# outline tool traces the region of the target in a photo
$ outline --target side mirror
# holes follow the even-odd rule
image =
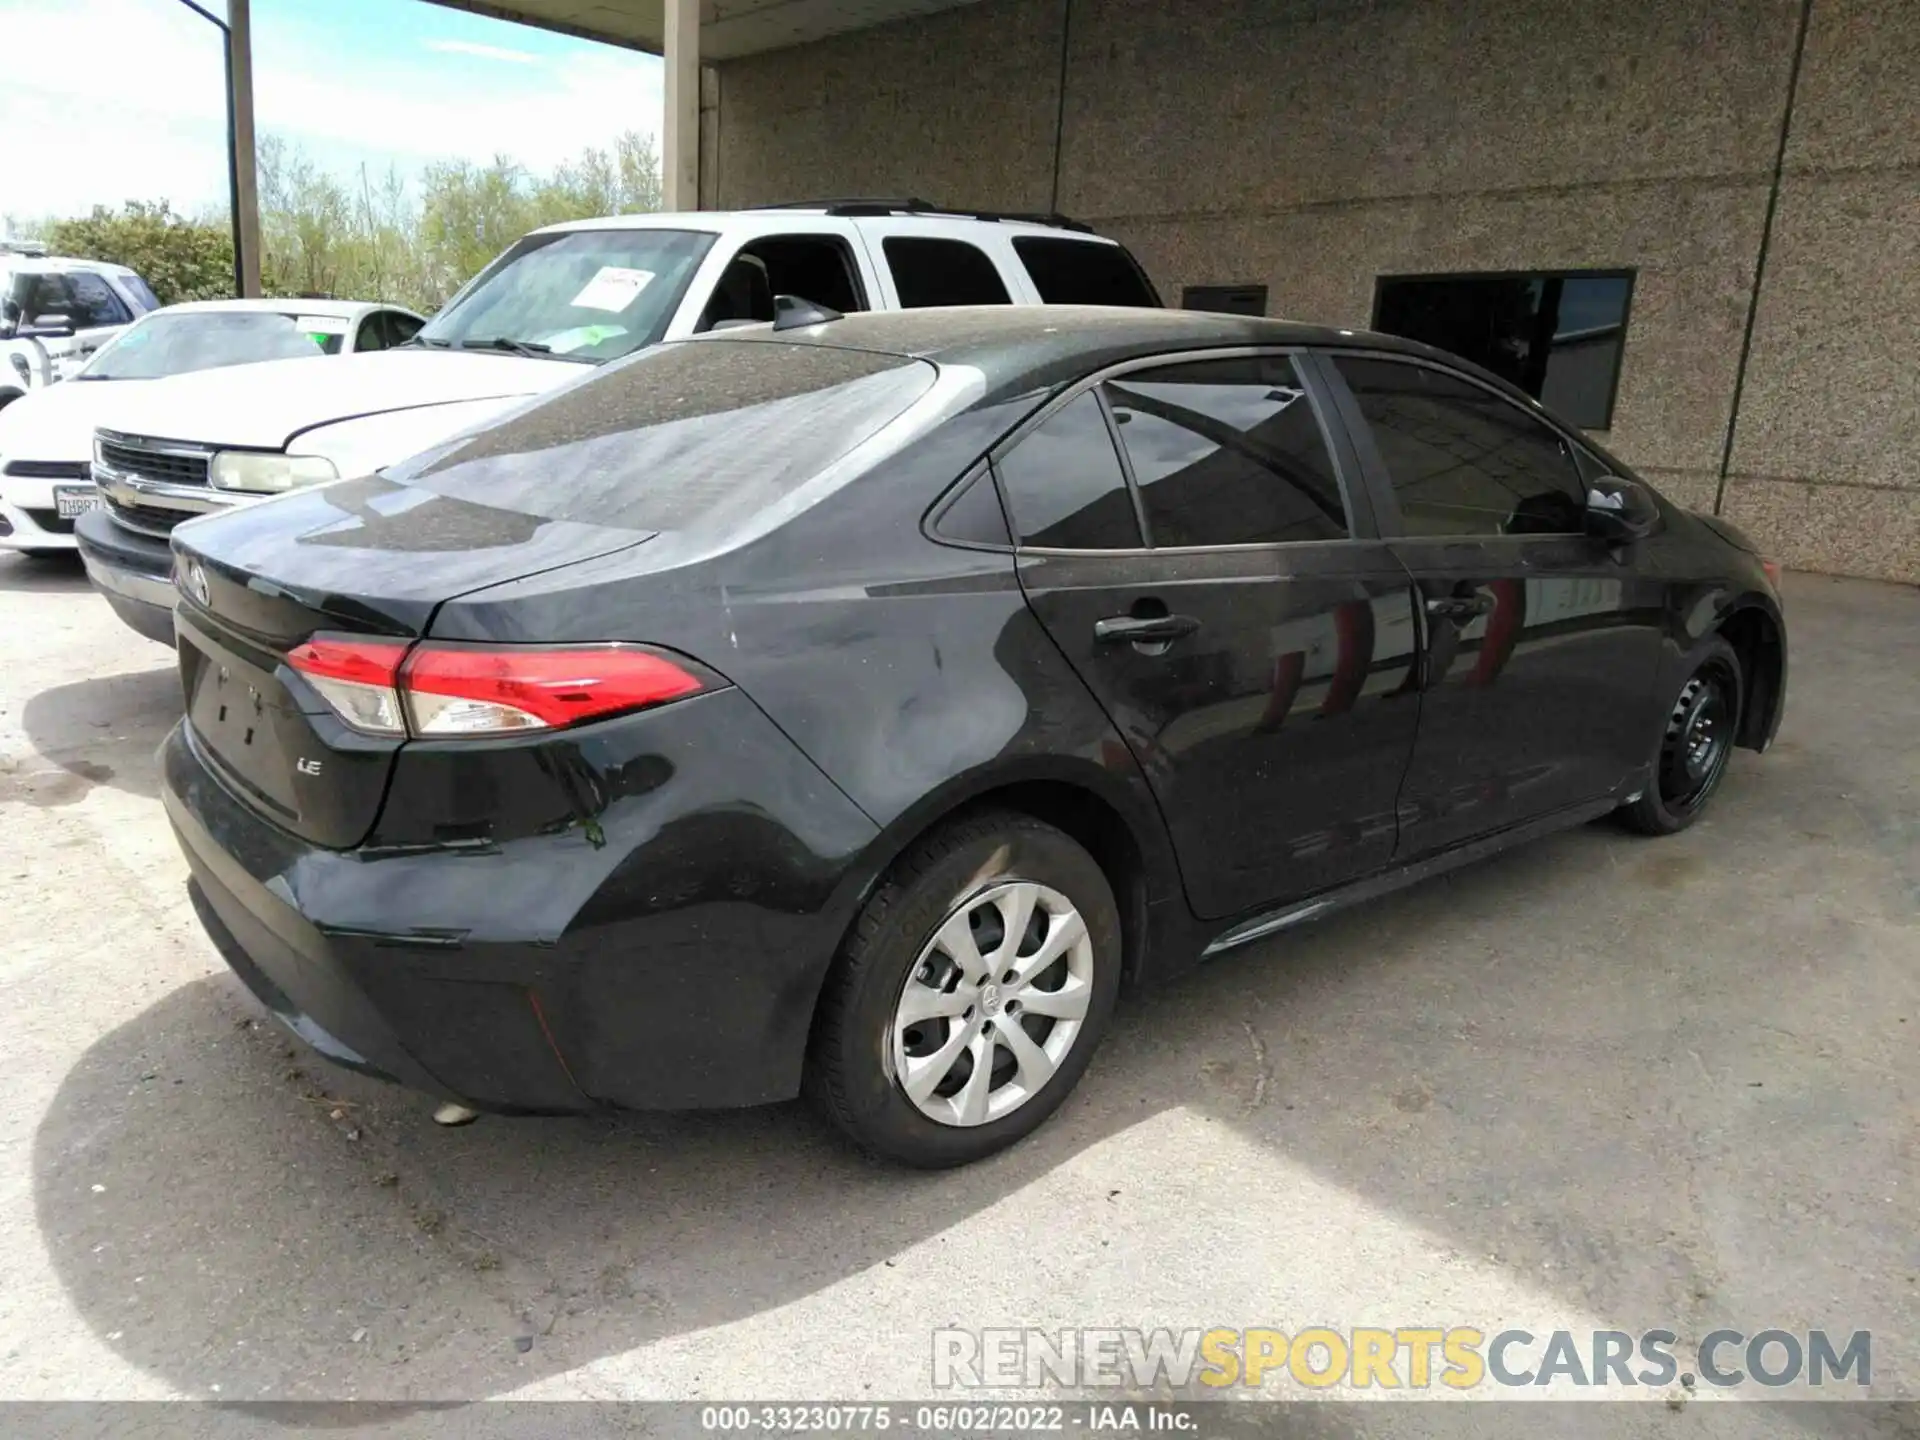
[[[1605,475],[1589,483],[1585,515],[1585,531],[1592,537],[1614,544],[1631,542],[1652,533],[1660,517],[1659,508],[1651,493],[1637,481]]]
[[[70,317],[63,313],[47,313],[34,316],[31,321],[20,324],[15,333],[18,338],[69,338],[75,333]]]

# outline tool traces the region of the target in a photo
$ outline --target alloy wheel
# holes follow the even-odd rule
[[[1014,879],[988,886],[954,908],[922,949],[903,987],[892,1018],[890,1053],[895,1081],[920,1113],[944,1125],[970,1127],[1001,1119],[1027,1103],[1047,1084],[1081,1034],[1093,992],[1093,946],[1085,921],[1068,898],[1045,885]]]

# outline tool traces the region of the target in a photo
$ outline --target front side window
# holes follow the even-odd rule
[[[388,339],[382,312],[371,312],[358,324],[354,346],[356,353],[380,350],[386,348]]]
[[[977,246],[958,240],[890,235],[883,242],[883,253],[892,272],[902,308],[1012,303],[993,261]]]
[[[1531,394],[1571,424],[1591,430],[1610,426],[1633,282],[1632,271],[1380,278],[1372,328],[1426,343],[1468,359]]]
[[[1021,544],[1048,548],[1108,550],[1140,548],[1142,541],[1136,510],[1100,402],[1091,391],[1074,399],[1024,438],[998,462],[998,470]]]
[[[120,281],[147,311],[161,308],[161,303],[144,280],[138,274],[122,276]]]
[[[1157,547],[1264,544],[1346,539],[1351,532],[1328,445],[1293,361],[1285,355],[1204,361],[1130,373],[1107,384],[1107,393],[1139,489],[1151,543]]]
[[[127,324],[133,318],[122,300],[99,275],[77,270],[68,277],[73,306],[71,317],[74,329],[98,328]]]
[[[1047,236],[1023,235],[1013,239],[1013,248],[1030,276],[1043,303],[1149,307],[1158,306],[1158,299],[1130,254],[1119,245]]]
[[[1358,403],[1390,480],[1406,534],[1416,536],[1470,536],[1577,533],[1583,529],[1584,491],[1570,445],[1542,421],[1489,389],[1419,364],[1342,355],[1334,361]]]
[[[716,237],[711,232],[609,228],[530,235],[509,249],[419,332],[418,342],[435,347],[532,353],[592,363],[618,358],[660,339],[693,275]]]
[[[321,322],[290,314],[255,311],[239,312],[160,311],[142,319],[101,348],[75,378],[82,381],[141,380],[274,359],[313,357],[339,351],[342,335],[312,328]]]

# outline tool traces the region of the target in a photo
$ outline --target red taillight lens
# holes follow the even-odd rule
[[[1762,558],[1760,563],[1770,585],[1778,591],[1781,581],[1781,566],[1777,561]]]
[[[406,723],[397,688],[399,671],[408,649],[407,642],[379,641],[347,641],[319,637],[300,645],[288,654],[287,663],[306,678],[312,687],[347,724],[368,733],[397,736],[406,734]]]
[[[706,688],[704,681],[664,656],[636,647],[614,645],[568,649],[470,648],[424,646],[414,652],[401,674],[413,733],[420,736],[497,734],[570,725],[679,698]]]
[[[423,737],[495,736],[568,726],[673,700],[710,688],[714,678],[697,667],[643,647],[620,644],[551,648],[419,644],[411,648],[403,642],[318,637],[288,653],[288,662],[350,727],[372,734]]]

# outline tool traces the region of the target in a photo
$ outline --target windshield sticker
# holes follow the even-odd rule
[[[627,333],[625,327],[611,324],[603,324],[578,327],[557,333],[546,338],[544,342],[553,353],[564,354],[598,345],[605,341]]]
[[[604,266],[570,302],[572,306],[616,313],[624,311],[655,277],[655,273],[649,270]]]

